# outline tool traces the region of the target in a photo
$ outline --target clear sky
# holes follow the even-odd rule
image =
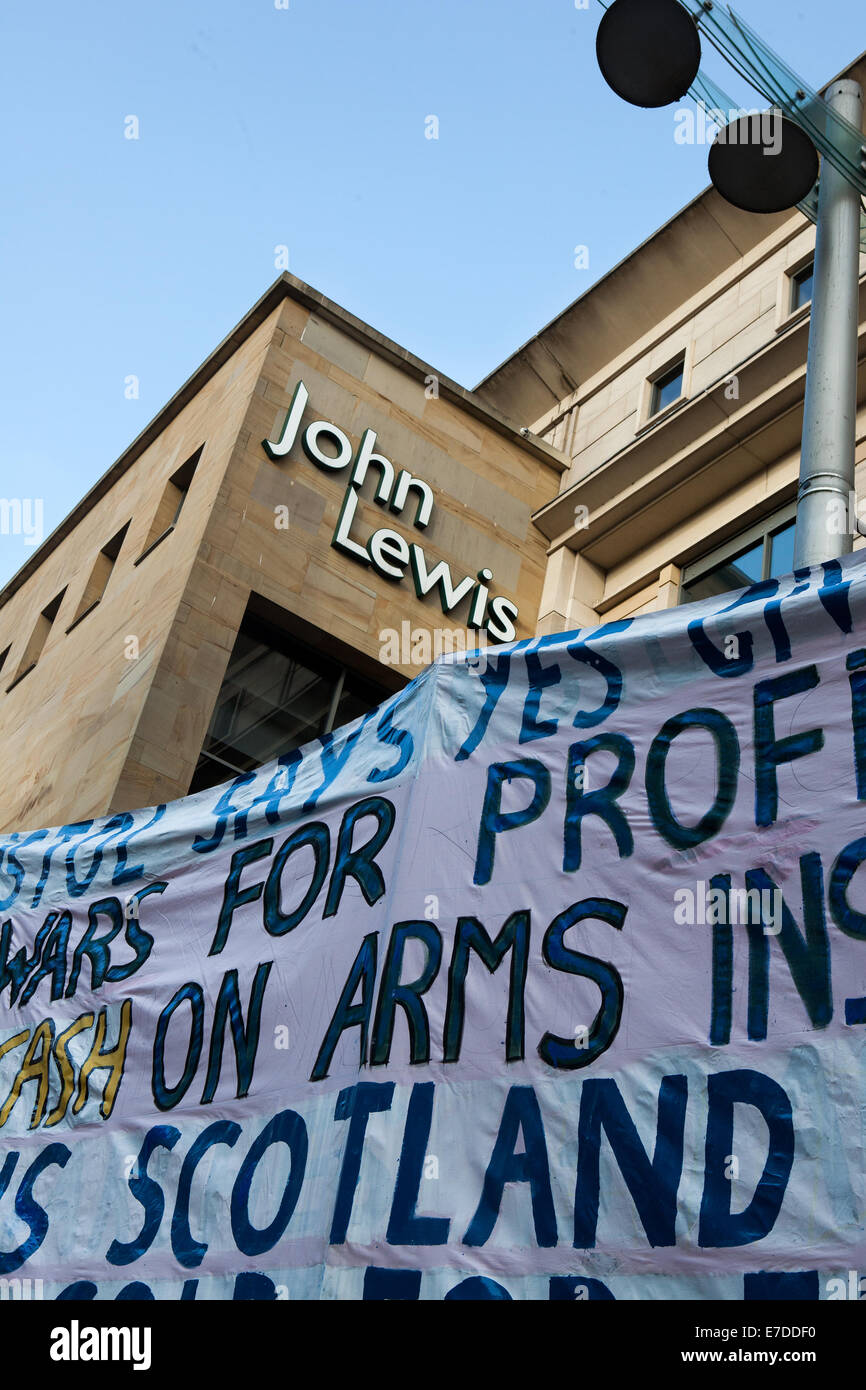
[[[595,62],[595,35],[602,11],[592,0],[462,0],[287,0],[189,0],[5,0],[0,27],[0,105],[5,141],[0,217],[0,298],[4,328],[0,353],[0,497],[42,498],[47,535],[278,275],[275,248],[288,247],[289,270],[463,384],[471,386],[706,186],[706,148],[675,143],[674,107],[650,113],[624,104],[604,85]],[[866,48],[863,0],[739,0],[739,10],[806,82],[820,86]],[[33,552],[22,535],[0,534],[0,584]],[[706,67],[739,102],[753,98],[715,56]],[[588,250],[588,266],[575,267],[577,245]],[[130,376],[138,378],[138,398],[128,398]]]

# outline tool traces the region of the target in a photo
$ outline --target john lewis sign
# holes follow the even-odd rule
[[[421,545],[407,541],[405,537],[391,528],[376,529],[364,545],[351,536],[361,491],[371,466],[377,470],[378,478],[373,496],[377,504],[400,516],[414,505],[412,525],[423,532],[429,524],[434,506],[434,494],[428,482],[404,469],[397,471],[390,460],[376,451],[377,433],[365,428],[356,452],[345,432],[327,420],[315,420],[300,434],[303,451],[316,466],[328,472],[350,469],[343,503],[331,545],[390,580],[403,581],[409,571],[419,600],[436,590],[443,613],[450,614],[464,599],[469,598],[467,626],[487,631],[495,642],[513,641],[518,607],[503,596],[490,597],[489,585],[494,576],[490,568],[481,568],[475,576],[466,575],[456,583],[446,560],[430,564]],[[302,381],[296,387],[278,442],[262,441],[267,456],[275,461],[288,456],[298,437],[303,414],[310,394]]]

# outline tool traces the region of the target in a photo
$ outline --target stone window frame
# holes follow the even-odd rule
[[[673,413],[683,408],[690,398],[693,349],[693,343],[690,341],[666,358],[663,363],[644,378],[640,393],[636,434],[639,434],[666,419]],[[683,375],[681,392],[677,399],[653,413],[652,408],[655,386],[658,380],[682,363]]]
[[[794,324],[809,317],[812,304],[811,297],[806,303],[795,308],[791,308],[794,277],[815,261],[815,252],[813,248],[804,253],[781,271],[777,282],[776,333],[784,331]]]
[[[14,689],[36,666],[53,632],[67,593],[65,585],[39,613],[28,637],[26,645],[11,683],[6,688],[7,693]]]
[[[92,566],[73,619],[66,629],[68,635],[84,618],[98,606],[104,595],[127,536],[132,521],[127,521],[98,552]]]
[[[136,567],[164,540],[174,532],[186,503],[205,445],[203,442],[194,452],[169,478],[164,485],[156,511],[150,525],[144,547],[134,562]]]

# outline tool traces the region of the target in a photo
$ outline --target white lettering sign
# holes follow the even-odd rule
[[[403,581],[409,572],[419,600],[436,591],[443,613],[449,614],[466,599],[470,600],[467,626],[487,632],[495,642],[511,642],[516,635],[517,606],[504,596],[489,597],[493,572],[486,567],[455,582],[448,561],[429,562],[424,549],[388,527],[376,530],[364,545],[352,535],[361,491],[371,466],[376,474],[374,500],[400,517],[408,507],[413,527],[424,531],[430,523],[435,501],[431,485],[405,469],[396,470],[392,461],[376,451],[377,433],[365,428],[356,452],[345,432],[326,420],[314,420],[301,434],[301,423],[310,395],[302,380],[295,389],[279,440],[263,440],[264,451],[275,462],[287,457],[300,435],[301,446],[308,459],[325,472],[351,468],[342,507],[331,543],[333,547],[392,581]]]

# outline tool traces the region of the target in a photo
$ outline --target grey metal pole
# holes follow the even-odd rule
[[[820,173],[811,319],[809,334],[794,561],[795,569],[844,555],[853,549],[852,518],[849,514],[849,496],[854,490],[859,277],[860,194],[825,158]],[[834,82],[824,96],[832,108],[862,130],[862,97],[859,83],[845,79]]]

